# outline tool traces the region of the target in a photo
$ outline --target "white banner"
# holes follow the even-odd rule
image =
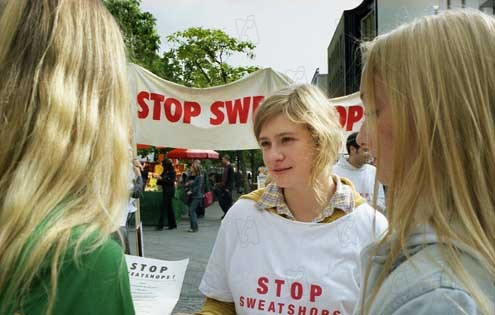
[[[357,92],[346,96],[330,99],[331,104],[334,105],[340,117],[340,122],[344,129],[342,141],[341,153],[347,153],[345,145],[347,137],[352,133],[359,130],[364,120],[364,108],[361,101],[360,96],[360,92]]]
[[[185,87],[162,79],[141,67],[131,64],[129,68],[129,72],[133,112],[136,113],[134,124],[137,143],[159,146],[196,149],[233,150],[256,149],[258,145],[252,131],[252,123],[253,113],[265,97],[278,90],[291,84],[290,80],[285,76],[278,73],[269,68],[256,71],[243,79],[223,86],[202,89]]]
[[[135,309],[137,315],[170,315],[179,299],[180,294],[185,273],[189,259],[178,261],[167,261],[128,255],[125,256],[128,268],[132,297]]]
[[[133,64],[129,64],[129,75],[133,113],[135,113],[133,124],[135,132],[136,143],[158,146],[178,148],[224,150],[236,150],[255,149],[259,148],[252,131],[253,112],[261,103],[265,97],[278,90],[291,84],[290,79],[269,68],[256,71],[243,79],[226,85],[203,89],[186,87],[162,79],[145,69]],[[347,96],[331,99],[331,103],[335,106],[340,116],[340,121],[344,128],[343,143],[351,132],[358,131],[364,119],[364,112],[358,92]],[[344,146],[342,152],[346,152]]]

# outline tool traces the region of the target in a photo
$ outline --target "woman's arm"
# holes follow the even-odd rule
[[[232,302],[224,302],[220,301],[210,298],[207,297],[204,303],[202,309],[198,312],[193,314],[198,315],[234,315],[236,314],[235,309],[235,304]]]

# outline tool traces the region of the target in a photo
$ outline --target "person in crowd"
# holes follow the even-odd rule
[[[149,164],[146,162],[140,162],[142,166],[141,169],[141,174],[145,188],[148,183],[149,173]]]
[[[225,215],[232,205],[233,201],[232,193],[234,188],[234,170],[231,164],[229,155],[224,155],[222,158],[223,170],[222,181],[217,185],[218,197],[218,201],[221,208],[224,213],[222,220],[225,216]]]
[[[385,196],[383,186],[378,182],[378,192],[375,206],[373,200],[376,175],[376,167],[367,163],[371,161],[371,157],[369,153],[369,149],[365,146],[361,146],[357,144],[356,139],[358,133],[354,132],[349,135],[346,141],[346,147],[348,154],[348,158],[341,158],[333,167],[333,173],[341,177],[349,179],[353,184],[357,192],[371,205],[375,207],[383,213],[385,209]]]
[[[203,196],[208,190],[208,186],[209,188],[208,182],[206,177],[206,173],[202,168],[200,160],[197,159],[193,161],[193,164],[195,164],[199,167],[200,171],[200,177],[201,175],[203,177],[202,182],[203,180],[202,192]],[[197,208],[197,214],[198,218],[203,218],[205,215],[205,208],[204,203],[202,198],[199,205]]]
[[[0,116],[2,120],[0,132],[3,148],[0,152],[0,249],[0,314],[134,314],[127,269],[122,249],[110,236],[119,226],[121,216],[129,195],[129,159],[114,158],[128,155],[130,123],[126,56],[123,39],[117,23],[101,2],[96,0],[74,1],[62,0],[40,1],[18,0],[3,0],[0,5],[0,74]]]
[[[207,298],[199,314],[267,314],[271,313],[288,314],[312,313],[323,314],[351,314],[358,300],[360,284],[360,264],[359,256],[361,249],[379,237],[386,230],[387,222],[384,216],[369,206],[348,181],[330,173],[341,144],[341,128],[337,112],[318,88],[310,85],[292,87],[276,92],[265,100],[256,111],[254,121],[254,134],[261,148],[264,162],[272,179],[266,187],[241,197],[232,207],[222,221],[215,244],[199,289]]]
[[[202,194],[204,183],[204,178],[201,173],[201,170],[198,164],[193,163],[191,166],[191,173],[190,180],[188,184],[188,188],[187,193],[190,198],[189,211],[190,224],[190,228],[187,232],[198,232],[198,222],[197,209],[202,201],[203,197],[203,192]]]
[[[122,214],[119,231],[115,237],[116,239],[121,241],[125,254],[130,254],[130,247],[128,233],[128,228],[129,222],[133,221],[133,217],[138,208],[137,204],[137,200],[140,198],[144,191],[144,182],[142,177],[141,170],[144,168],[137,158],[133,158],[130,163],[129,182],[129,195],[128,202]],[[130,150],[130,158],[132,158],[132,150]]]
[[[495,185],[495,18],[478,11],[466,10],[449,10],[436,15],[419,18],[363,45],[365,60],[361,84],[361,91],[366,113],[366,120],[357,138],[358,145],[367,145],[377,160],[377,178],[388,187],[387,211],[390,227],[383,239],[364,250],[362,257],[366,272],[362,285],[363,297],[355,314],[495,314],[495,195],[492,190]]]
[[[171,160],[167,158],[162,161],[163,171],[161,175],[156,175],[157,180],[157,184],[162,186],[163,204],[161,210],[159,219],[158,224],[156,230],[163,230],[165,217],[167,217],[168,225],[168,230],[176,229],[177,227],[175,215],[172,202],[175,195],[175,184],[176,174],[175,169]]]

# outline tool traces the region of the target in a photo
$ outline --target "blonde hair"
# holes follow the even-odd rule
[[[439,238],[439,246],[451,272],[458,278],[474,298],[483,312],[488,313],[491,306],[488,297],[482,292],[473,279],[462,267],[458,251],[451,241],[458,241],[474,249],[483,257],[480,261],[490,277],[495,278],[495,196],[493,189],[495,182],[495,19],[478,11],[460,10],[420,18],[364,45],[365,66],[362,77],[362,91],[365,95],[367,113],[375,112],[376,82],[384,87],[391,108],[394,137],[393,150],[393,173],[388,191],[387,210],[390,227],[388,233],[377,248],[391,241],[391,250],[386,260],[383,270],[369,299],[362,307],[365,315],[388,273],[401,251],[408,257],[406,242],[409,235],[420,224],[428,224],[433,227]],[[379,140],[376,135],[376,118],[372,114],[366,120],[376,144]]]
[[[2,34],[0,38],[0,115],[2,122],[0,133],[3,148],[0,152],[0,245],[3,253],[0,262],[0,300],[9,302],[0,306],[0,313],[17,311],[44,267],[48,269],[50,280],[46,313],[52,313],[57,289],[57,279],[64,256],[75,248],[74,259],[84,253],[78,248],[84,242],[90,244],[88,251],[94,250],[105,241],[109,234],[118,228],[120,215],[128,196],[128,160],[121,157],[127,157],[129,121],[130,117],[127,94],[126,59],[122,36],[116,22],[99,0],[76,1],[72,0],[5,0],[1,4],[0,27]]]
[[[193,174],[194,175],[200,175],[201,173],[201,168],[197,163],[193,163],[191,166],[191,171]]]
[[[257,140],[264,125],[277,116],[282,114],[295,123],[304,124],[310,132],[314,141],[316,152],[313,165],[311,171],[310,181],[317,197],[318,202],[322,204],[327,201],[328,195],[327,191],[321,191],[320,187],[325,187],[325,185],[321,185],[323,180],[328,180],[331,175],[332,166],[338,154],[342,139],[342,130],[337,112],[326,97],[317,87],[310,85],[297,85],[278,91],[263,101],[263,102],[257,110],[254,117],[253,130]]]

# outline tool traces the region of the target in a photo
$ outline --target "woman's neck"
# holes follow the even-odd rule
[[[306,222],[311,222],[322,213],[323,209],[327,206],[329,200],[333,195],[335,191],[335,184],[330,176],[323,184],[322,190],[327,198],[323,204],[320,203],[315,192],[310,184],[300,186],[291,188],[284,188],[283,193],[285,198],[285,202],[297,221]]]

